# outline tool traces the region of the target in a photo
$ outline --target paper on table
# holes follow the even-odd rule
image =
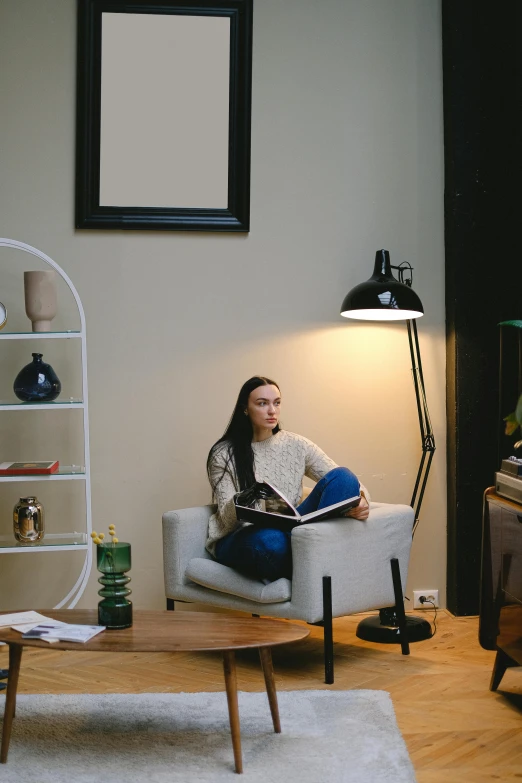
[[[15,625],[11,626],[11,628],[23,634],[30,631],[34,628],[42,624],[42,621],[36,622],[38,623],[33,622],[22,625]],[[47,624],[52,624],[52,628],[57,628],[66,625],[66,623],[59,621],[51,620],[51,618],[43,617],[42,615],[42,620]]]
[[[26,611],[24,612],[18,612],[0,615],[0,627],[4,627],[8,626],[16,628],[21,625],[27,625],[31,623],[34,625],[43,621],[47,621],[51,619],[34,611]]]

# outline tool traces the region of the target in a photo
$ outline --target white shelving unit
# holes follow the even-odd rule
[[[92,566],[92,552],[93,548],[90,536],[92,529],[88,405],[86,334],[84,310],[78,294],[71,280],[58,264],[40,250],[24,243],[12,239],[0,238],[0,247],[12,248],[36,256],[57,272],[65,282],[73,295],[78,309],[81,327],[80,331],[47,332],[43,333],[23,332],[0,332],[0,340],[79,339],[81,343],[82,398],[65,400],[59,398],[55,401],[47,403],[22,403],[0,402],[0,411],[17,411],[27,413],[42,410],[62,410],[81,409],[83,413],[83,466],[61,466],[57,474],[29,476],[1,476],[0,482],[40,481],[44,482],[63,481],[83,481],[85,490],[85,507],[86,511],[85,528],[82,532],[72,531],[45,535],[40,543],[29,545],[18,544],[12,536],[0,536],[0,555],[12,553],[37,554],[84,550],[85,555],[82,568],[76,582],[67,594],[54,608],[74,608],[85,589]]]

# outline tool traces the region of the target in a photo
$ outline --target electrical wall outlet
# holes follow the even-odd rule
[[[433,604],[437,609],[439,606],[439,590],[419,590],[413,591],[413,609],[433,609]],[[426,598],[431,603],[421,602],[420,597]]]

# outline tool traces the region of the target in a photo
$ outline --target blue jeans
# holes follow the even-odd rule
[[[282,577],[292,578],[292,569],[291,534],[276,529],[260,528],[253,525],[249,525],[239,528],[218,541],[215,548],[215,559],[222,564],[230,567],[252,578],[262,581],[274,581]],[[337,467],[326,474],[316,485],[310,494],[297,508],[299,514],[306,514],[353,496],[359,494],[360,485],[356,476],[347,468]]]

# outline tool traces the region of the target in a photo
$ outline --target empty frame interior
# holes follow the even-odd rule
[[[228,199],[228,165],[230,50],[230,19],[226,17],[117,13],[102,13],[100,160],[100,205],[201,208],[226,208]]]

